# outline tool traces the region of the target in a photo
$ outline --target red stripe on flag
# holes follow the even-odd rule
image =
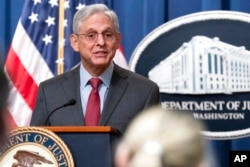
[[[9,130],[10,128],[10,130],[15,128],[18,127],[11,114],[9,113],[11,112],[6,112],[6,116],[7,122],[6,120]]]
[[[122,45],[120,45],[118,49],[122,52],[122,53],[124,57],[124,51]]]
[[[20,93],[29,107],[32,109],[34,108],[38,87],[33,79],[23,65],[18,56],[15,52],[11,46],[6,62],[6,70],[9,76],[9,77],[13,84]]]

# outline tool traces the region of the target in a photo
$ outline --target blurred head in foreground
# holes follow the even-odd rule
[[[1,64],[0,67],[0,143],[1,145],[6,136],[6,128],[7,130],[6,124],[6,120],[5,118],[7,110],[7,101],[9,90],[8,81],[6,76],[4,72],[3,66]]]
[[[201,167],[204,156],[204,142],[203,137],[201,134],[201,130],[203,130],[203,125],[199,121],[194,119],[190,113],[184,111],[180,112],[180,111],[165,110],[159,107],[154,107],[142,113],[135,118],[128,128],[121,142],[118,146],[115,159],[116,167]]]

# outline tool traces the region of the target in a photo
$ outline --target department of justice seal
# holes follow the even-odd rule
[[[194,118],[203,121],[206,125],[207,129],[203,133],[207,138],[218,139],[229,139],[245,137],[250,135],[250,68],[250,13],[231,11],[207,11],[194,13],[177,18],[163,24],[158,27],[151,32],[138,44],[133,53],[129,63],[130,70],[140,74],[148,78],[157,83],[160,89],[162,107],[168,109],[174,109],[192,112]]]
[[[53,132],[40,127],[21,127],[11,131],[6,143],[4,146],[1,146],[0,165],[2,167],[74,167],[73,159],[71,154],[68,148],[62,140]]]

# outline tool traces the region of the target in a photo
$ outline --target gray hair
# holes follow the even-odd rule
[[[142,113],[135,118],[129,126],[123,138],[122,145],[123,143],[123,150],[127,147],[129,155],[127,156],[130,158],[129,167],[141,167],[139,166],[148,167],[197,167],[203,160],[205,152],[205,142],[200,132],[204,129],[204,125],[199,121],[194,119],[190,113],[186,111],[165,110],[160,107],[153,107]]]
[[[106,5],[102,4],[93,4],[91,5],[85,6],[75,13],[73,20],[73,32],[76,34],[78,34],[79,28],[83,22],[87,19],[92,15],[94,14],[101,13],[105,14],[112,20],[113,24],[114,27],[116,32],[119,32],[119,23],[118,18],[115,12],[107,7]]]

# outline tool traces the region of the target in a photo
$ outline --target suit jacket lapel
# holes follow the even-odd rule
[[[83,125],[83,115],[81,102],[80,93],[80,87],[79,66],[67,74],[65,75],[65,79],[63,83],[64,92],[65,92],[67,98],[70,99],[74,99],[76,100],[76,104],[72,106],[70,106],[71,111],[75,121],[72,125],[74,124],[79,125]]]
[[[116,65],[114,66],[114,70],[110,84],[109,92],[108,93],[104,106],[99,124],[100,126],[106,125],[110,117],[114,111],[116,106],[117,106],[125,91],[128,85],[128,83],[126,80],[127,75],[121,70],[121,68]]]

